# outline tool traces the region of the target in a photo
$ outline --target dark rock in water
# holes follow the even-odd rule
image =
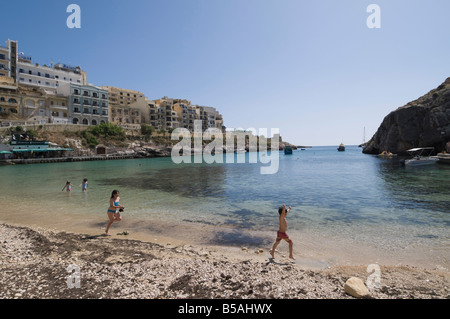
[[[445,82],[435,89],[416,100],[411,102],[404,106],[397,109],[386,116],[378,130],[372,138],[366,145],[362,152],[369,154],[379,154],[383,151],[388,151],[395,154],[404,155],[408,149],[419,147],[435,147],[436,153],[445,150],[447,141],[450,141],[450,78],[447,78]]]

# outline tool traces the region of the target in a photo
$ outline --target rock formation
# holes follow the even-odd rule
[[[445,82],[435,89],[416,100],[411,102],[404,106],[397,109],[386,116],[378,130],[372,138],[366,145],[362,152],[369,154],[378,154],[385,150],[400,155],[404,155],[408,149],[419,147],[435,147],[436,153],[444,150],[447,142],[450,141],[450,78],[447,78]]]

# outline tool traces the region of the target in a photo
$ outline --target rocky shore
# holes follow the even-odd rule
[[[419,147],[434,147],[437,153],[445,150],[445,146],[450,140],[450,78],[447,78],[443,83],[423,96],[392,112],[386,116],[375,134],[372,138],[364,147],[363,152],[367,154],[379,154],[384,151],[400,155],[408,155],[406,151],[409,149]]]
[[[54,232],[46,229],[22,227],[0,224],[0,299],[209,299],[315,299],[324,298],[331,299],[352,298],[343,287],[350,277],[359,277],[365,282],[368,277],[367,266],[337,266],[320,270],[302,268],[281,258],[271,259],[268,251],[248,251],[244,249],[240,254],[230,254],[219,249],[187,245],[179,246],[126,239],[125,234],[108,237]],[[369,290],[369,298],[450,299],[449,273],[441,270],[423,269],[409,266],[387,267],[380,265],[380,286]],[[76,277],[78,269],[81,277]]]

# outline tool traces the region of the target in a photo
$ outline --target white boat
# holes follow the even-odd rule
[[[439,159],[435,156],[431,156],[432,152],[434,151],[434,147],[427,147],[423,148],[414,148],[406,151],[414,158],[406,160],[405,161],[405,166],[417,166],[435,164],[438,160]]]
[[[438,163],[446,164],[450,164],[450,154],[446,153],[439,153],[438,155],[437,153]]]

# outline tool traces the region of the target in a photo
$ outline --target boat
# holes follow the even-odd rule
[[[290,147],[285,147],[284,152],[285,155],[292,155],[293,153],[292,148]]]
[[[390,152],[384,151],[376,156],[379,156],[377,157],[384,158],[393,158],[397,157],[397,154],[394,154]]]
[[[404,161],[404,165],[407,166],[418,166],[434,164],[438,161],[438,157],[436,156],[431,156],[432,152],[434,151],[434,147],[425,147],[423,148],[414,148],[406,151],[414,158],[412,158]]]
[[[450,154],[446,153],[439,153],[438,155],[437,153],[438,163],[443,164],[450,164]]]
[[[337,150],[341,152],[344,151],[345,151],[345,147],[343,143],[341,143],[337,149]]]

